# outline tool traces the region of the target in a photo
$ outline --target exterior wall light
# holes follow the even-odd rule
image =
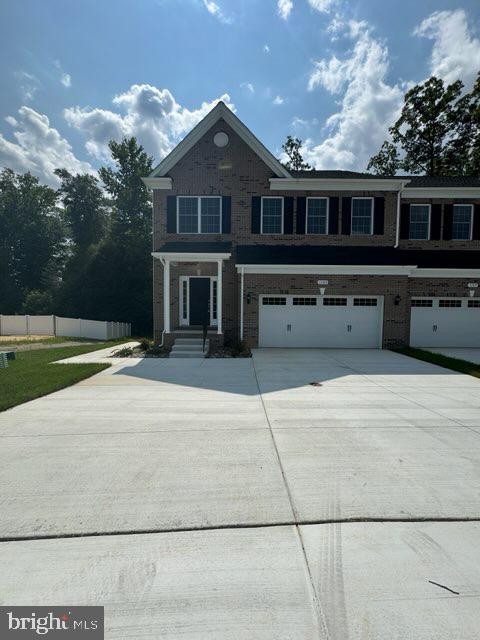
[[[397,294],[394,299],[394,303],[396,307],[397,306],[399,305],[401,300],[401,296],[398,294]]]
[[[247,293],[246,300],[247,304],[251,304],[252,300],[252,295],[251,293]]]

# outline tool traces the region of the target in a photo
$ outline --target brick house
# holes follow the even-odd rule
[[[387,347],[396,345],[480,347],[480,297],[477,286],[480,280],[480,180],[475,178],[400,176],[383,177],[347,171],[288,171],[223,103],[219,103],[154,170],[144,181],[153,192],[154,338],[168,345],[208,321],[210,341],[243,340],[250,346],[291,347]]]

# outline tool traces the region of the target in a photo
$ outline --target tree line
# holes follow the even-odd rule
[[[384,141],[378,153],[370,158],[367,169],[377,175],[392,176],[402,172],[430,176],[480,176],[480,72],[471,92],[464,92],[464,84],[459,80],[449,84],[434,76],[423,83],[414,86],[406,92],[400,115],[389,129],[390,138]],[[287,168],[294,170],[307,170],[312,168],[304,160],[301,153],[302,141],[289,135],[282,147],[288,159],[286,163]]]
[[[7,168],[0,173],[0,313],[53,314],[92,319],[131,322],[134,333],[152,333],[151,199],[147,189],[140,178],[152,172],[152,160],[134,138],[109,143],[112,165],[100,168],[97,176],[86,174],[73,175],[64,168],[55,169],[55,173],[61,181],[58,190],[42,184],[31,173],[17,174]]]

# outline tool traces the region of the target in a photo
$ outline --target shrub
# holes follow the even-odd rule
[[[151,341],[146,338],[142,338],[139,342],[139,346],[138,348],[142,351],[146,352],[147,351],[151,348],[152,344]]]
[[[130,347],[124,347],[113,352],[112,355],[114,357],[130,357],[133,353],[133,349]]]

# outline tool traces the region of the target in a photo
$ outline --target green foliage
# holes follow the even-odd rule
[[[396,147],[390,142],[384,141],[378,154],[377,154],[371,158],[367,167],[367,171],[373,170],[374,174],[385,176],[391,176],[395,175],[400,167],[400,158]]]
[[[294,138],[288,134],[286,141],[282,146],[282,148],[288,157],[289,159],[284,165],[290,170],[309,170],[313,168],[308,163],[303,160],[301,153],[302,141],[298,138]]]
[[[50,290],[39,290],[38,289],[27,292],[22,307],[22,313],[32,315],[53,315],[55,312],[55,305],[52,293]]]
[[[152,341],[146,338],[142,338],[139,342],[139,348],[140,350],[145,352],[149,350],[152,346]]]
[[[112,357],[128,357],[132,356],[134,352],[133,348],[129,347],[125,347],[115,351],[112,353]]]
[[[26,294],[29,290],[43,289],[47,286],[53,287],[58,284],[65,257],[65,232],[60,213],[56,205],[57,196],[55,190],[45,185],[40,185],[38,179],[28,173],[22,175],[16,174],[11,169],[5,169],[0,174],[0,299],[2,303],[2,313],[15,313],[20,311]]]
[[[460,79],[446,86],[440,78],[432,77],[422,84],[416,85],[405,94],[403,107],[399,118],[390,128],[391,142],[385,141],[378,153],[369,160],[368,168],[380,175],[393,175],[400,169],[410,173],[432,176],[447,175],[457,175],[478,176],[480,172],[480,73],[473,89],[470,93],[463,93],[464,86]]]

